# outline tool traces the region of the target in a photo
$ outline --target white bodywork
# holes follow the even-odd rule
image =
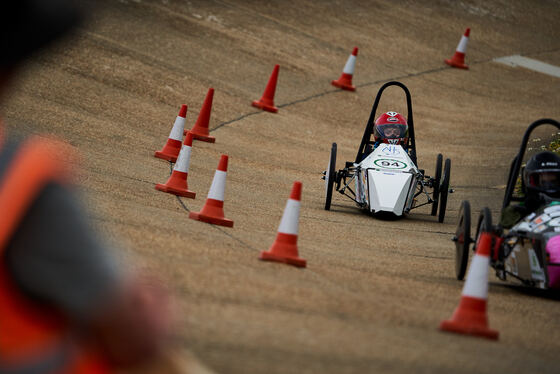
[[[356,198],[357,202],[368,207],[371,212],[391,212],[398,216],[410,210],[412,206],[418,178],[422,177],[407,153],[400,145],[380,144],[376,149],[357,165],[356,186]]]

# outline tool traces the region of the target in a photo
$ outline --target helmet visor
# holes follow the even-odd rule
[[[527,182],[528,186],[543,191],[560,191],[560,169],[543,169],[532,171],[528,176],[528,180]]]
[[[386,139],[390,139],[403,138],[407,137],[408,130],[408,126],[403,124],[393,124],[390,123],[386,124],[376,125],[376,131],[379,137]]]

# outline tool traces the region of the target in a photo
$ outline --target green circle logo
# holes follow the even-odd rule
[[[392,159],[378,159],[374,161],[375,165],[381,168],[388,169],[403,169],[407,167],[407,164],[401,161],[396,160]]]

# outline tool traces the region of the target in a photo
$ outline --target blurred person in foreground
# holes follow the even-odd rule
[[[119,369],[143,367],[161,355],[170,330],[170,299],[162,284],[138,275],[124,274],[91,229],[72,185],[72,172],[69,165],[76,162],[75,150],[63,142],[36,137],[20,140],[10,139],[0,125],[0,373],[109,373]],[[36,51],[69,32],[81,22],[84,12],[67,0],[5,0],[0,2],[0,100],[9,95],[9,82],[21,64]]]

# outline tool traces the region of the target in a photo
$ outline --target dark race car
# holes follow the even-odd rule
[[[475,237],[471,239],[471,215],[469,201],[463,201],[460,208],[458,226],[453,240],[456,247],[456,278],[462,280],[465,276],[470,248],[475,251],[481,232],[489,232],[492,237],[490,264],[499,279],[542,289],[560,289],[560,158],[556,155],[550,157],[549,152],[542,152],[532,157],[527,163],[526,168],[521,167],[527,148],[527,144],[533,130],[542,125],[553,125],[560,131],[560,123],[551,119],[541,119],[531,124],[525,133],[518,153],[512,161],[502,207],[501,221],[497,225],[492,224],[491,211],[486,207],[482,209],[478,218]],[[510,227],[503,218],[510,212],[522,213]],[[537,160],[536,168],[530,167],[531,160]],[[549,157],[551,161],[538,160],[544,155]]]

